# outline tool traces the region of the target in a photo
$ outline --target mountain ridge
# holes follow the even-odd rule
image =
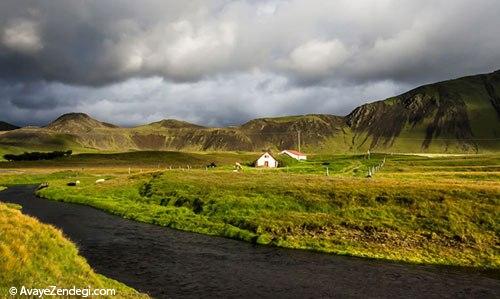
[[[0,131],[9,131],[17,129],[21,128],[17,126],[3,121],[0,121]]]
[[[111,124],[99,121],[95,119],[84,113],[78,112],[74,112],[68,113],[62,115],[44,127],[46,128],[55,131],[70,133],[76,132],[77,133],[83,130],[91,130],[97,128],[118,128],[118,126]]]
[[[4,133],[0,136],[0,145],[11,144],[13,140],[26,140],[28,136],[42,136],[53,141],[51,146],[60,146],[60,139],[66,144],[101,150],[128,150],[257,151],[268,149],[276,149],[297,148],[297,141],[300,135],[302,148],[310,152],[357,152],[369,150],[416,152],[469,152],[496,151],[500,150],[500,71],[464,77],[420,86],[409,91],[390,98],[361,105],[345,116],[338,116],[327,114],[313,114],[259,118],[248,121],[240,125],[222,128],[212,128],[173,119],[167,119],[131,128],[126,128],[99,121],[83,113],[69,113],[61,116],[43,128],[18,129]],[[38,145],[43,145],[44,141],[40,140]]]
[[[162,119],[162,120],[150,123],[143,125],[135,126],[138,127],[144,127],[149,126],[153,127],[166,128],[205,128],[207,127],[191,123],[186,121],[174,119]]]

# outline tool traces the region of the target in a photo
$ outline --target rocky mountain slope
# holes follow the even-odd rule
[[[455,151],[476,152],[482,150],[500,150],[500,70],[490,74],[471,76],[422,86],[403,94],[386,100],[368,104],[359,107],[346,117],[346,123],[354,133],[353,142],[353,147],[386,148],[396,150],[430,151],[445,152]]]
[[[17,146],[25,148],[51,149],[68,148],[106,150],[129,150],[258,151],[265,149],[278,150],[288,148],[297,148],[297,141],[300,135],[302,149],[308,152],[324,153],[361,152],[367,149],[392,152],[481,152],[500,151],[500,72],[466,77],[423,86],[389,99],[362,105],[345,117],[318,114],[256,119],[237,127],[211,128],[171,119],[131,128],[124,128],[101,122],[81,113],[65,114],[43,128],[22,128],[0,134],[0,146]]]

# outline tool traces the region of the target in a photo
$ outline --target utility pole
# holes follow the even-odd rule
[[[301,141],[300,139],[301,135],[301,131],[299,130],[297,131],[298,135],[298,151],[301,152]]]

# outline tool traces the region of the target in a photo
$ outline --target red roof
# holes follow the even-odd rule
[[[286,151],[295,155],[302,156],[306,156],[306,154],[300,152],[295,150],[283,150]]]

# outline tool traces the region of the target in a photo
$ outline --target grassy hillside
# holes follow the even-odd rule
[[[7,174],[0,175],[0,183],[4,185],[27,182],[49,181],[50,187],[40,193],[50,199],[87,204],[130,219],[191,231],[234,238],[264,244],[402,261],[493,268],[500,268],[497,250],[499,228],[496,220],[500,197],[500,157],[496,155],[458,156],[430,158],[421,156],[373,155],[368,160],[365,156],[333,155],[320,155],[307,162],[296,163],[284,168],[271,170],[254,169],[245,167],[242,173],[232,172],[231,156],[217,170],[191,169],[158,170],[153,166],[139,175],[137,167],[130,177],[123,167],[110,160],[107,168],[100,168],[32,175],[26,173],[22,176]],[[380,164],[385,157],[387,163],[370,179],[365,178],[368,168]],[[82,183],[77,187],[67,187],[66,183],[78,179]],[[104,184],[95,184],[96,178],[107,178]],[[330,177],[326,175],[325,162],[328,163]]]
[[[4,152],[13,153],[21,153],[25,151],[49,151],[67,149],[83,150],[82,146],[77,142],[73,136],[66,134],[58,134],[38,128],[23,128],[21,129],[0,133],[0,153]]]
[[[494,152],[500,150],[500,71],[489,74],[472,76],[441,82],[420,87],[396,97],[381,101],[364,105],[356,109],[347,117],[347,121],[354,133],[352,141],[353,146],[357,148],[398,152]]]
[[[120,283],[95,273],[83,258],[78,255],[78,250],[72,243],[65,239],[61,232],[50,226],[40,223],[35,219],[24,215],[13,206],[0,203],[0,297],[8,297],[8,289],[12,287],[43,288],[55,285],[61,288],[71,288],[75,286],[79,288],[107,288],[116,289],[117,295],[122,298],[132,298],[147,297]]]
[[[171,119],[131,128],[122,128],[96,120],[82,113],[65,114],[43,128],[27,128],[0,133],[0,148],[59,149],[70,147],[75,151],[95,150],[100,151],[155,150],[210,151],[252,151],[292,149],[298,147],[298,134],[301,134],[301,148],[310,153],[360,153],[368,150],[389,152],[474,153],[500,152],[500,71],[492,73],[472,76],[426,85],[389,99],[362,105],[345,117],[323,114],[303,115],[254,119],[240,126],[221,128],[210,128]]]

